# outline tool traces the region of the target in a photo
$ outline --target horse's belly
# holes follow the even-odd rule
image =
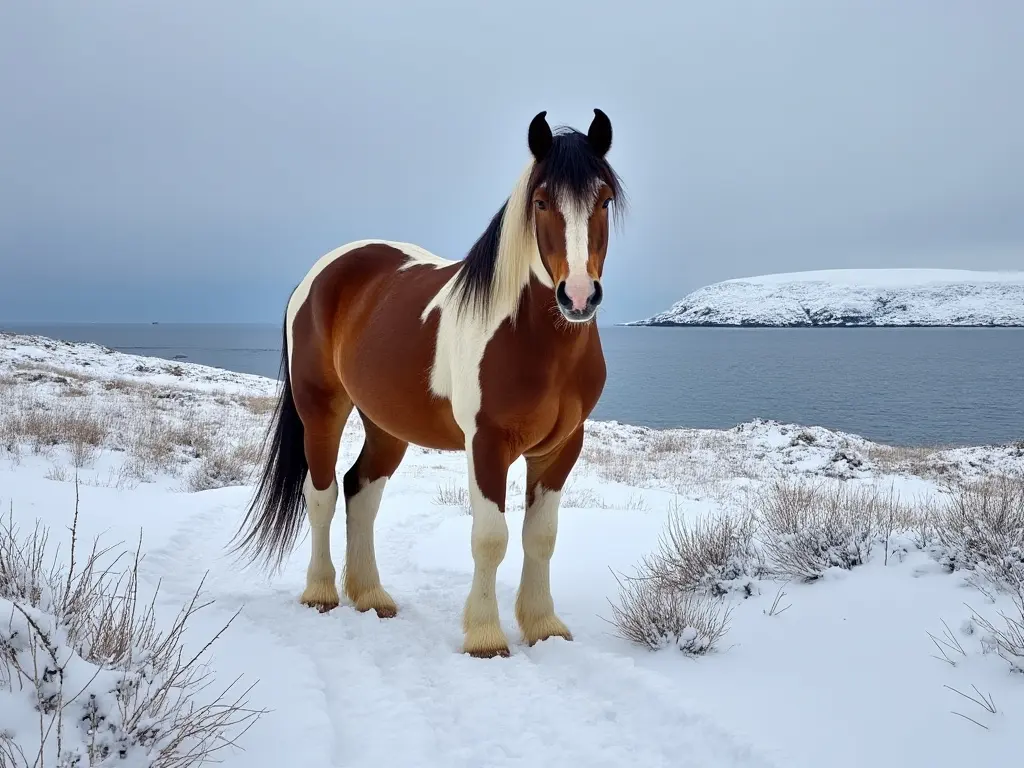
[[[406,442],[423,447],[441,450],[462,450],[465,446],[463,434],[453,418],[448,400],[428,402],[420,399],[410,392],[407,398],[392,400],[375,397],[353,398],[360,410],[372,421],[390,434]]]
[[[354,405],[375,424],[399,439],[419,446],[443,450],[459,450],[464,448],[464,436],[453,415],[450,400],[434,396],[429,387],[429,367],[416,355],[402,354],[401,344],[393,345],[382,339],[375,341],[371,340],[344,356],[342,366],[343,384]]]

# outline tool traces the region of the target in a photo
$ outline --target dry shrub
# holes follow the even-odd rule
[[[762,558],[755,545],[754,537],[757,527],[756,520],[752,514],[736,515],[722,512],[697,519],[690,525],[673,502],[666,528],[661,537],[659,551],[647,559],[645,568],[668,589],[680,592],[699,591],[720,597],[736,590],[748,595],[753,593],[752,582],[765,570]]]
[[[631,486],[643,486],[655,477],[654,464],[646,458],[644,454],[619,450],[598,445],[591,445],[585,444],[582,455],[585,461],[595,469],[598,475],[608,480]]]
[[[870,554],[876,522],[883,513],[881,509],[889,502],[874,489],[867,487],[852,488],[846,483],[811,482],[805,479],[793,480],[777,480],[756,498],[756,508],[760,524],[759,536],[767,561],[768,571],[776,576],[810,582],[818,579],[830,568],[850,569],[863,563]]]
[[[1024,589],[1024,476],[998,475],[979,481],[965,481],[949,485],[948,501],[939,514],[936,523],[936,534],[942,550],[940,557],[950,570],[969,570],[982,579],[1000,588],[1008,588],[1017,593]]]
[[[560,501],[560,506],[569,509],[602,509],[607,508],[607,503],[604,498],[600,496],[591,488],[579,488],[569,485],[563,489],[562,495]]]
[[[174,446],[183,449],[191,458],[199,458],[205,453],[214,450],[217,443],[216,435],[217,425],[208,418],[203,416],[194,410],[187,410],[180,421],[176,420],[167,425],[167,441]]]
[[[973,619],[989,634],[984,643],[993,650],[1010,665],[1011,670],[1018,673],[1024,673],[1024,586],[1016,588],[1013,596],[1014,614],[999,613],[1003,621],[1001,627],[972,609]]]
[[[0,448],[16,461],[24,450],[49,456],[54,448],[65,447],[70,455],[69,465],[77,469],[91,466],[103,448],[125,454],[122,462],[105,484],[127,488],[165,473],[183,478],[183,488],[195,481],[198,486],[237,482],[259,461],[259,443],[265,427],[265,416],[257,415],[269,398],[251,397],[224,398],[224,407],[207,409],[217,398],[208,393],[116,379],[103,381],[85,374],[44,366],[18,363],[19,369],[5,381],[0,421]],[[87,393],[77,397],[67,397],[72,391]],[[91,478],[88,482],[103,484],[98,478]],[[54,477],[62,476],[61,470],[53,470]],[[248,466],[239,470],[238,461]]]
[[[277,401],[276,397],[270,396],[245,396],[239,398],[239,402],[251,412],[256,415],[267,415],[273,412],[276,406]]]
[[[619,604],[611,603],[613,625],[621,637],[652,650],[673,647],[692,657],[711,652],[728,632],[731,607],[705,593],[675,589],[653,574],[641,569],[636,576],[618,579],[620,589]]]
[[[50,766],[95,766],[122,763],[151,768],[186,768],[207,762],[228,747],[264,713],[247,707],[248,690],[233,694],[237,679],[213,699],[205,692],[213,684],[213,674],[202,658],[233,618],[194,657],[184,654],[183,641],[189,619],[211,603],[198,603],[202,583],[167,631],[158,631],[154,595],[148,604],[139,599],[139,551],[109,557],[114,548],[100,549],[97,541],[84,554],[78,547],[78,506],[76,501],[68,564],[47,563],[48,530],[37,523],[33,532],[22,539],[11,518],[0,526],[0,629],[0,696],[15,722],[36,719],[36,727],[0,730],[0,765],[27,768]],[[131,562],[119,571],[115,570],[127,554]]]
[[[730,482],[738,477],[759,479],[763,472],[743,439],[733,434],[710,431],[686,430],[652,430],[628,443],[619,443],[606,439],[590,439],[583,445],[582,460],[602,478],[634,487],[659,486],[682,494],[697,490],[711,496],[717,496],[725,492]]]
[[[905,502],[891,485],[887,493],[875,492],[874,504],[870,506],[874,509],[876,537],[885,547],[885,565],[889,562],[891,540],[896,533],[906,533],[911,535],[914,545],[919,549],[927,549],[934,539],[936,507],[934,502],[928,497],[919,497],[910,502]]]
[[[61,482],[66,482],[71,480],[71,475],[67,467],[61,464],[53,464],[47,471],[44,476],[46,479]]]
[[[866,455],[869,461],[881,471],[887,474],[894,474],[905,473],[922,477],[927,477],[937,472],[936,465],[931,461],[942,448],[923,446],[906,446],[869,443],[866,449]]]
[[[754,543],[755,522],[753,516],[736,517],[726,514],[719,514],[688,524],[678,508],[673,506],[657,552],[643,560],[635,576],[619,580],[620,593],[618,604],[612,604],[613,622],[620,636],[653,650],[673,646],[689,655],[697,655],[711,651],[728,631],[728,621],[731,610],[721,598],[735,591],[752,594],[752,580],[763,568]]]
[[[243,485],[248,481],[251,470],[251,464],[246,464],[244,451],[234,450],[232,451],[219,451],[205,455],[197,467],[192,470],[186,481],[186,490],[194,492],[235,485]]]
[[[452,481],[443,485],[439,485],[435,494],[433,501],[436,505],[443,506],[452,506],[460,508],[467,513],[471,513],[471,500],[468,490],[463,486]]]
[[[30,444],[34,452],[43,453],[58,445],[67,445],[82,454],[101,446],[110,432],[111,422],[110,418],[87,407],[76,408],[65,405],[50,407],[22,403],[6,411],[0,422],[0,435],[5,443],[25,442]]]
[[[647,453],[656,454],[689,454],[694,448],[694,439],[691,434],[678,430],[664,430],[655,432],[646,444]]]

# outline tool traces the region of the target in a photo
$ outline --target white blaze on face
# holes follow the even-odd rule
[[[585,200],[578,200],[564,194],[559,201],[559,209],[563,216],[565,223],[566,251],[569,271],[565,283],[565,291],[572,304],[573,310],[579,311],[585,309],[589,298],[593,292],[593,282],[588,273],[587,265],[589,260],[589,220],[596,194]]]

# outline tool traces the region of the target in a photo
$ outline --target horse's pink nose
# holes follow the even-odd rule
[[[573,278],[559,283],[556,292],[556,299],[563,310],[572,314],[581,314],[592,311],[601,303],[603,292],[599,281],[586,277],[582,278]]]

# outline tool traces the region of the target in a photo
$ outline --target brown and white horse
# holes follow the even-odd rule
[[[552,133],[543,111],[534,118],[527,133],[532,157],[508,198],[463,261],[444,260],[412,244],[372,240],[349,243],[321,257],[290,296],[284,326],[283,385],[268,440],[267,462],[236,546],[278,567],[296,542],[304,500],[312,535],[312,552],[301,602],[325,612],[340,604],[329,541],[337,499],[336,465],[343,428],[354,407],[365,425],[365,442],[356,461],[343,477],[347,535],[343,590],[358,610],[394,617],[398,606],[381,584],[375,557],[374,524],[386,481],[398,467],[409,445],[466,452],[473,521],[470,541],[475,571],[463,615],[464,651],[475,656],[509,655],[509,644],[499,622],[495,573],[507,550],[506,485],[509,466],[522,455],[527,463],[526,513],[522,533],[524,561],[515,608],[517,622],[528,644],[556,636],[571,639],[570,632],[554,611],[549,580],[561,490],[580,453],[585,421],[602,393],[607,371],[594,317],[604,294],[600,282],[609,239],[609,215],[623,203],[619,178],[605,158],[612,141],[611,123],[603,112],[598,109],[587,134],[568,128]]]

